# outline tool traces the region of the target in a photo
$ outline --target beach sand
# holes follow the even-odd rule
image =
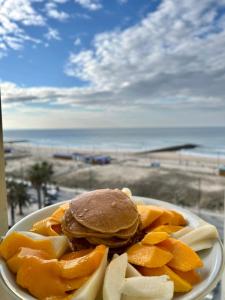
[[[19,178],[26,178],[27,171],[30,166],[36,162],[46,160],[53,164],[54,170],[54,181],[61,186],[73,188],[81,188],[88,190],[103,188],[121,188],[125,186],[130,188],[135,196],[136,195],[155,198],[185,206],[198,207],[220,211],[223,209],[225,184],[225,177],[218,176],[218,166],[225,163],[225,159],[218,157],[214,158],[185,155],[180,152],[135,153],[127,152],[112,152],[86,151],[70,148],[36,147],[28,145],[15,145],[13,157],[7,156],[6,172],[7,176],[15,176]],[[55,152],[71,153],[76,152],[95,155],[104,154],[110,155],[113,158],[111,164],[102,166],[88,164],[80,161],[55,159],[52,157]],[[160,162],[160,168],[152,168],[150,164],[156,162]]]

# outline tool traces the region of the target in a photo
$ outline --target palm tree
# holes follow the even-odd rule
[[[52,164],[47,163],[49,162],[44,161],[43,163],[42,161],[42,165],[43,181],[44,179],[42,186],[44,198],[44,202],[45,201],[45,197],[47,192],[47,182],[48,184],[51,180],[52,176],[54,172],[53,173],[53,168]]]
[[[53,169],[53,165],[45,161],[43,162],[42,162],[41,166],[43,171],[44,181],[45,185],[46,184],[51,181],[51,179],[54,173]]]
[[[42,207],[41,190],[44,185],[46,188],[47,183],[50,182],[51,178],[53,174],[53,168],[52,164],[49,164],[49,163],[45,161],[41,163],[37,163],[32,166],[31,167],[28,171],[28,177],[32,184],[32,185],[37,192],[37,197],[39,210]]]
[[[7,181],[7,197],[10,208],[11,218],[11,220],[12,226],[15,222],[15,210],[18,204],[19,208],[19,214],[22,215],[23,215],[23,206],[25,206],[30,203],[29,199],[31,198],[27,192],[27,187],[24,183],[20,183],[12,180],[11,181]]]
[[[30,203],[30,197],[28,193],[27,192],[27,186],[23,183],[18,183],[17,186],[17,194],[19,209],[19,214],[22,215],[23,215],[23,207],[29,205]]]
[[[11,220],[11,225],[15,224],[15,211],[18,204],[19,206],[19,214],[22,215],[23,215],[23,206],[25,206],[30,203],[30,197],[28,193],[27,192],[27,188],[25,184],[20,182],[17,182],[13,180],[11,180],[6,182],[7,186],[7,197],[10,208]]]
[[[11,226],[15,224],[15,210],[18,203],[17,195],[16,193],[15,182],[13,181],[7,181],[7,197],[8,203],[10,207],[11,221]]]

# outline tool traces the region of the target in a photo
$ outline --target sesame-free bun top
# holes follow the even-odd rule
[[[104,233],[114,233],[119,231],[125,229],[129,228],[136,223],[139,217],[137,209],[135,205],[132,201],[126,194],[121,191],[117,189],[99,189],[91,192],[87,192],[77,197],[70,202],[70,211],[72,215],[76,220],[80,224],[92,230]]]

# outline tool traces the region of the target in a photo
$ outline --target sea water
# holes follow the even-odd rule
[[[35,130],[31,129],[17,130],[4,130],[4,141],[22,140],[26,140],[29,144],[37,146],[63,147],[90,150],[103,150],[107,151],[111,150],[116,151],[144,151],[151,150],[183,144],[190,143],[198,145],[197,148],[189,150],[183,150],[183,152],[191,155],[214,156],[225,156],[225,127],[200,127],[196,128],[112,128],[72,129],[39,129]]]

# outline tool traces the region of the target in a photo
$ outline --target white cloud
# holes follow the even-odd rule
[[[59,20],[60,21],[64,21],[68,19],[69,18],[69,14],[67,14],[67,13],[63,11],[59,11],[57,7],[57,4],[53,2],[48,2],[45,6],[46,12],[48,16],[48,17]],[[65,2],[61,2],[59,3],[63,3]]]
[[[61,38],[58,30],[50,27],[49,26],[48,31],[45,35],[46,39],[49,40],[61,40]]]
[[[52,0],[56,3],[64,4],[65,3],[69,1],[67,0]]]
[[[2,22],[4,26],[4,22],[8,23],[9,26],[11,20],[11,26],[13,26],[13,22],[20,22],[24,25],[44,25],[45,21],[42,16],[35,11],[32,6],[29,0],[6,0],[1,3],[0,10],[1,24]]]
[[[31,35],[28,31],[28,27],[41,26],[47,28],[49,27],[48,23],[48,19],[52,18],[58,21],[63,21],[69,18],[69,14],[65,12],[57,7],[64,4],[70,0],[49,0],[46,4],[46,1],[42,0],[0,0],[0,58],[6,55],[9,49],[18,50],[22,48],[26,42],[36,43],[44,43],[42,37],[38,38]],[[45,36],[49,39],[60,39],[59,33],[54,29],[54,30],[50,28],[48,32]],[[37,9],[35,3],[40,3],[40,10]]]
[[[45,26],[45,19],[38,12],[34,10],[30,1],[28,0],[4,0],[6,1],[1,1],[0,8],[0,57],[6,54],[9,48],[16,50],[20,49],[23,45],[25,41],[39,42],[39,40],[31,37],[26,33],[24,27],[31,26]]]
[[[119,0],[117,1],[121,4],[125,4],[129,1],[127,0]]]
[[[81,39],[79,37],[75,39],[74,44],[76,46],[82,45],[81,44]]]
[[[83,13],[76,13],[74,14],[76,18],[85,19],[86,20],[90,20],[91,18],[91,16],[87,14]]]
[[[20,87],[11,83],[2,83],[3,102],[8,103],[47,102],[64,105],[93,109],[95,108],[113,112],[123,110],[130,113],[142,110],[153,117],[152,111],[159,109],[167,112],[177,110],[195,110],[196,114],[213,111],[222,114],[225,109],[225,51],[225,16],[217,13],[221,5],[225,5],[225,1],[206,0],[197,2],[193,0],[164,0],[155,12],[151,13],[136,25],[124,30],[103,33],[95,36],[91,48],[77,53],[72,53],[69,58],[66,70],[67,75],[76,77],[90,83],[85,87],[66,88],[44,87]]]
[[[138,24],[123,31],[105,32],[96,36],[93,42],[93,48],[77,53],[72,53],[69,58],[69,62],[66,68],[67,74],[89,82],[91,86],[99,90],[107,91],[114,103],[123,100],[125,104],[140,105],[164,105],[168,107],[174,103],[178,105],[207,106],[224,105],[224,98],[225,88],[224,84],[225,74],[225,25],[224,18],[217,12],[225,3],[218,0],[197,1],[191,0],[164,0],[155,12],[151,13]],[[110,98],[105,97],[106,101],[110,102]]]
[[[102,8],[102,5],[99,0],[74,0],[75,2],[79,4],[83,7],[90,10],[94,11],[98,10]]]

